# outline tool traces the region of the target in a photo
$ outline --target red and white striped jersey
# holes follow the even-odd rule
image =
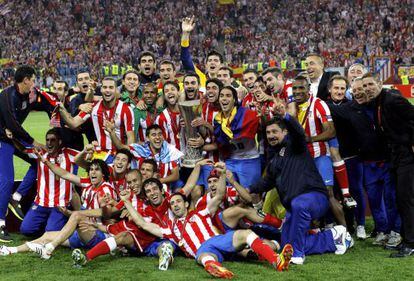
[[[327,122],[332,121],[331,114],[329,108],[325,102],[318,98],[315,98],[311,96],[307,107],[303,107],[299,106],[298,115],[298,119],[301,124],[305,130],[306,135],[313,137],[318,135],[323,132],[323,123]],[[316,142],[308,143],[308,147],[309,151],[313,158],[325,155],[330,155],[328,143],[327,141],[320,141]]]
[[[252,93],[250,92],[243,98],[242,102],[242,106],[245,107],[251,108],[250,107],[251,103],[255,102],[254,101],[254,97]]]
[[[108,166],[110,173],[109,182],[113,185],[117,195],[127,187],[125,176],[121,178],[115,176],[114,167],[113,169],[113,164],[108,165]]]
[[[293,97],[292,88],[292,82],[287,80],[284,85],[281,91],[277,96],[281,99],[287,103],[294,101]]]
[[[179,150],[181,150],[181,144],[179,136],[181,130],[180,121],[180,113],[178,112],[172,112],[170,109],[166,108],[160,114],[155,120],[155,124],[157,124],[162,128],[164,139],[169,143],[173,145]]]
[[[45,207],[56,207],[60,206],[63,207],[68,206],[70,201],[72,198],[72,190],[73,186],[70,182],[60,178],[53,173],[49,168],[49,167],[40,161],[38,161],[38,166],[37,173],[38,177],[37,186],[37,194],[35,200],[35,204]],[[78,151],[67,148],[62,148],[56,157],[52,157],[46,152],[43,156],[52,163],[69,172],[74,173],[76,168],[76,164],[74,164],[74,158],[78,153]],[[32,149],[28,149],[27,152],[30,154]]]
[[[134,125],[134,121],[132,109],[125,103],[118,100],[113,108],[106,108],[103,103],[103,100],[99,100],[94,106],[90,115],[84,112],[80,112],[78,116],[85,120],[92,117],[92,121],[97,140],[100,146],[102,151],[116,150],[112,143],[109,133],[104,129],[104,120],[112,120],[115,124],[115,131],[117,136],[123,144],[126,144],[126,132],[133,131]]]
[[[219,108],[210,103],[207,102],[203,104],[202,109],[202,117],[203,119],[214,127],[214,121],[215,117],[219,111]],[[220,159],[218,150],[214,150],[216,151],[205,151],[205,157],[206,159],[210,159],[215,162],[218,162]],[[205,142],[206,144],[210,144],[214,142],[214,134],[209,131],[206,138],[205,137]]]
[[[102,182],[98,187],[94,187],[91,182],[89,178],[81,178],[81,182],[82,192],[81,196],[82,206],[85,209],[100,209],[99,198],[104,196],[106,194],[110,195],[114,200],[117,200],[117,196],[113,185],[107,182]]]
[[[174,241],[188,257],[195,257],[198,249],[207,240],[219,234],[215,229],[212,223],[212,220],[208,208],[200,209],[198,208],[189,212],[186,217],[177,219],[170,214],[170,217],[166,218],[165,222],[167,226],[161,228],[162,233],[164,238]]]
[[[140,119],[138,120],[139,122],[138,126],[137,139],[138,142],[143,142],[147,141],[146,134],[146,129],[153,124],[154,120],[148,115],[147,115],[146,119]]]

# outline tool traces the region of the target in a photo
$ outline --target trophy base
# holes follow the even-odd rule
[[[204,159],[203,158],[203,157],[198,158],[200,159],[185,159],[185,158],[181,160],[181,166],[183,167],[190,168],[194,168],[197,162],[198,162]]]

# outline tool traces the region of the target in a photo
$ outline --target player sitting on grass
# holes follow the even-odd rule
[[[37,253],[43,259],[50,259],[54,249],[60,245],[74,248],[83,247],[90,248],[106,238],[104,232],[106,227],[101,224],[99,219],[102,215],[101,205],[103,200],[98,200],[106,195],[110,198],[115,198],[116,194],[112,185],[107,182],[109,178],[109,171],[106,163],[101,160],[96,159],[91,162],[88,170],[89,178],[81,178],[53,164],[37,152],[37,155],[42,162],[49,167],[49,169],[59,177],[69,181],[74,184],[83,188],[81,197],[83,210],[79,211],[71,211],[65,208],[60,209],[70,217],[68,221],[61,231],[53,232],[47,232],[41,237],[35,240],[16,247],[0,247],[0,255],[7,255],[22,252],[32,251]],[[84,230],[77,228],[81,222],[89,219],[90,216],[97,219],[99,226],[97,230]]]
[[[165,226],[160,227],[159,225],[151,223],[145,221],[143,217],[135,210],[130,201],[130,196],[129,192],[121,193],[121,198],[135,223],[143,229],[160,238],[166,238],[178,244],[179,246],[188,256],[196,258],[197,262],[203,265],[206,271],[213,276],[223,278],[229,278],[233,277],[233,273],[222,266],[221,263],[228,254],[235,253],[243,249],[248,245],[262,258],[266,260],[279,271],[285,270],[289,267],[290,258],[292,254],[292,248],[288,243],[280,255],[276,253],[267,245],[251,230],[241,230],[231,231],[223,235],[219,235],[213,227],[211,218],[216,212],[224,197],[225,190],[226,168],[224,163],[216,163],[214,168],[218,169],[220,175],[219,182],[216,194],[213,199],[209,201],[206,208],[197,208],[192,211],[188,210],[189,204],[186,196],[181,193],[175,193],[169,198],[170,208],[168,215],[164,220]],[[85,264],[89,259],[83,255],[74,256],[76,264]]]
[[[106,239],[95,246],[84,255],[80,249],[75,249],[71,255],[77,265],[82,265],[94,259],[99,256],[108,254],[119,246],[125,246],[139,253],[143,253],[148,256],[159,256],[159,270],[167,270],[173,259],[173,253],[176,246],[166,239],[158,239],[150,232],[148,232],[136,225],[134,221],[125,219],[117,223],[106,226],[108,233],[114,236]],[[143,190],[145,194],[146,200],[143,200],[128,191],[129,197],[128,201],[131,205],[134,211],[140,214],[145,220],[161,227],[167,227],[163,219],[168,212],[170,194],[163,191],[162,183],[158,179],[150,178],[143,182]],[[186,196],[190,194],[197,181],[200,170],[203,165],[213,164],[210,160],[206,159],[197,163],[185,186],[179,191]],[[126,207],[124,200],[111,207],[107,205],[102,209],[105,216],[109,217]],[[128,209],[128,219],[132,210]]]

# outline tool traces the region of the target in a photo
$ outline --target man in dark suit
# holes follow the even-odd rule
[[[363,76],[363,86],[368,97],[375,105],[374,115],[376,126],[383,131],[387,142],[391,148],[392,164],[397,179],[396,192],[397,206],[401,215],[403,244],[398,252],[390,255],[395,258],[414,255],[414,158],[414,154],[412,146],[413,142],[413,130],[412,123],[414,120],[414,107],[402,96],[394,93],[387,89],[382,89],[382,83],[372,74],[368,73]]]
[[[306,70],[311,83],[310,90],[311,94],[325,101],[327,100],[330,95],[328,88],[328,84],[331,77],[335,75],[339,75],[339,72],[330,72],[324,71],[324,63],[323,58],[319,55],[315,53],[312,53],[306,56],[306,65],[307,69]]]

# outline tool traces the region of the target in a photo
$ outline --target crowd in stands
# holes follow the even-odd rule
[[[330,0],[308,1],[296,1],[294,6],[287,1],[265,0],[251,1],[241,0],[232,5],[219,5],[216,0],[188,1],[112,1],[106,0],[84,1],[64,1],[54,0],[46,1],[12,1],[7,5],[9,12],[0,17],[0,58],[9,58],[18,63],[34,65],[40,69],[45,69],[54,77],[74,76],[79,69],[88,68],[95,77],[105,63],[136,64],[138,55],[143,50],[150,50],[161,58],[178,60],[180,51],[177,46],[180,30],[176,22],[186,16],[196,15],[198,23],[197,32],[193,39],[193,55],[195,62],[201,64],[208,49],[217,48],[224,54],[227,62],[234,65],[263,61],[288,59],[289,65],[296,66],[308,51],[319,52],[325,59],[327,66],[348,66],[357,58],[366,65],[372,55],[392,56],[397,64],[413,64],[414,24],[410,19],[414,11],[414,6],[410,0],[398,1],[334,1]]]

